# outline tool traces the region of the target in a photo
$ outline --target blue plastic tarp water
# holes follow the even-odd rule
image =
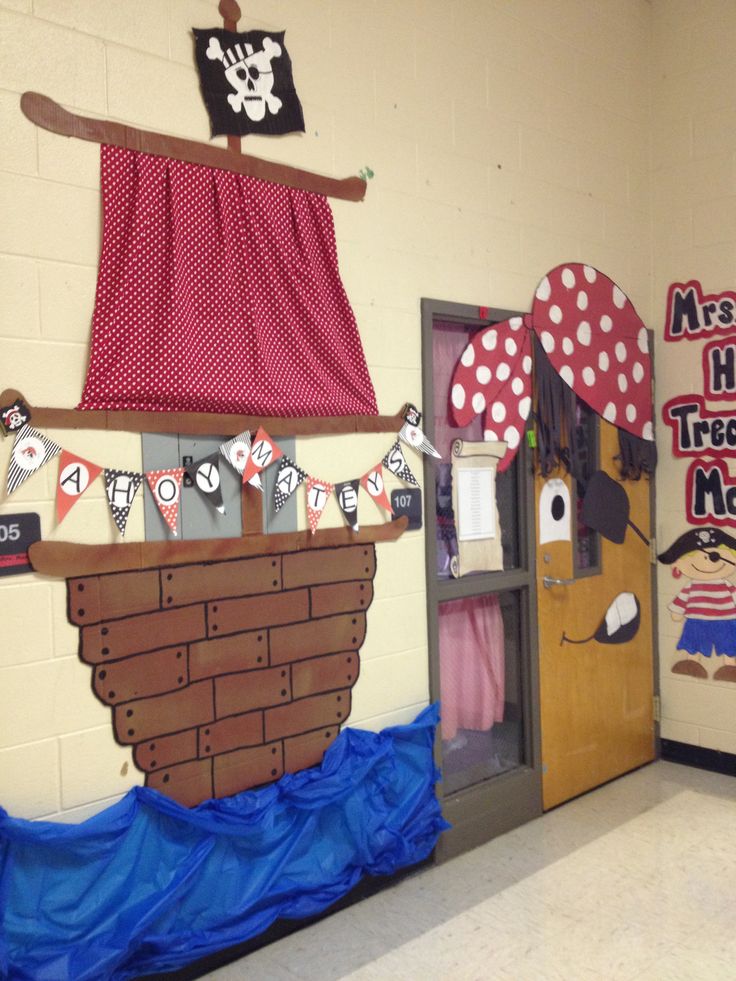
[[[119,802],[79,825],[13,819],[0,807],[0,977],[20,981],[95,981],[123,979],[179,968],[203,956],[258,936],[278,918],[302,918],[317,914],[345,895],[365,874],[384,875],[426,859],[445,827],[433,787],[438,775],[431,755],[438,708],[430,706],[411,724],[374,733],[346,728],[327,752],[321,766],[282,778],[277,784],[224,799],[209,801],[191,810],[150,789],[135,787]]]

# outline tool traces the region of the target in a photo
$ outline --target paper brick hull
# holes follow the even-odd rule
[[[326,547],[247,558],[119,572],[68,579],[68,618],[80,628],[80,658],[92,667],[92,689],[99,700],[111,708],[114,736],[121,745],[132,745],[134,763],[145,775],[146,784],[188,806],[272,782],[283,775],[318,764],[350,714],[351,690],[359,675],[359,651],[365,636],[367,610],[372,600],[376,563],[375,546],[371,544]]]

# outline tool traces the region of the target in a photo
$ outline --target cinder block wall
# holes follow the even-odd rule
[[[708,339],[667,343],[662,340],[668,285],[697,278],[707,293],[719,293],[736,288],[736,82],[723,69],[736,38],[736,5],[725,0],[710,0],[696,5],[672,0],[653,4],[653,56],[651,66],[653,119],[652,154],[653,277],[655,302],[653,326],[657,332],[656,361],[659,465],[657,538],[660,552],[688,528],[685,512],[685,478],[690,461],[672,457],[671,430],[661,422],[661,406],[675,395],[704,392],[701,352]],[[667,607],[679,589],[668,567],[659,567],[658,586],[663,738],[736,754],[736,687],[733,683],[672,675],[672,664],[686,655],[675,650],[683,625],[672,622]],[[711,407],[734,408],[722,402]],[[711,663],[709,675],[719,666]]]
[[[394,413],[406,399],[421,404],[419,303],[422,296],[528,310],[536,284],[549,268],[567,259],[596,265],[625,287],[644,319],[651,323],[650,77],[653,6],[646,0],[441,0],[248,0],[246,27],[285,29],[307,123],[305,135],[247,140],[247,151],[342,177],[368,166],[375,172],[364,204],[333,202],[342,274],[358,320],[381,411]],[[4,385],[19,387],[35,404],[73,406],[81,393],[93,300],[100,227],[97,147],[36,130],[18,111],[19,94],[28,89],[43,92],[76,111],[202,140],[209,134],[194,69],[189,29],[217,24],[216,0],[0,0],[0,114],[6,139],[0,166],[0,335]],[[78,630],[66,621],[65,585],[34,576],[0,579],[0,801],[13,815],[77,820],[105,806],[140,779],[129,751],[112,740],[108,711],[91,692],[88,667],[77,658]],[[414,531],[395,544],[379,545],[375,591],[349,723],[374,728],[410,720],[428,700],[423,533]],[[55,462],[0,506],[3,512],[39,511],[44,537],[103,544],[118,537],[97,484],[57,529],[53,516]],[[361,474],[387,450],[385,437],[299,440],[299,464],[329,481]],[[140,440],[133,435],[51,432],[67,448],[106,466],[140,467]],[[129,540],[143,539],[141,501],[135,503],[129,524]],[[333,505],[323,519],[325,525],[341,523]],[[0,472],[4,473],[10,445],[0,445]]]

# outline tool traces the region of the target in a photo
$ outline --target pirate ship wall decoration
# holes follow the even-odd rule
[[[402,441],[424,451],[418,413],[380,417],[353,312],[340,279],[329,195],[357,202],[365,193],[366,182],[354,176],[340,181],[242,154],[239,136],[253,132],[279,134],[304,128],[283,32],[236,32],[240,9],[232,0],[221,0],[224,28],[194,30],[196,57],[213,132],[229,133],[227,150],[73,115],[40,94],[25,93],[20,106],[29,120],[56,133],[101,143],[104,234],[86,385],[77,410],[33,408],[34,427],[115,429],[139,432],[238,433],[220,447],[222,458],[234,466],[242,448],[244,538],[211,542],[93,546],[41,541],[32,556],[36,571],[68,578],[69,619],[81,628],[80,656],[93,666],[93,691],[113,709],[116,738],[137,747],[134,759],[150,785],[190,805],[275,780],[286,770],[316,764],[349,715],[349,690],[355,682],[376,559],[374,542],[398,539],[407,520],[358,523],[357,498],[367,492],[389,518],[382,467],[416,484],[397,438],[382,462],[340,481],[335,490],[347,527],[320,531],[317,526],[332,486],[282,459],[277,436],[400,431]],[[151,493],[173,534],[185,467],[141,474],[92,463],[65,450],[56,493],[60,520],[98,474],[103,473],[111,513],[122,535],[136,492]],[[274,510],[302,483],[307,487],[310,532],[261,535],[259,472],[266,463],[279,466]],[[11,489],[63,449],[26,425],[15,435]],[[192,463],[190,474],[216,510],[223,506],[216,492],[219,463],[211,459]],[[205,591],[177,596],[170,584],[180,581],[183,571]],[[288,701],[303,721],[272,727]],[[286,750],[300,728],[308,734],[309,752]],[[281,650],[282,630],[315,639]],[[18,391],[7,390],[0,403],[27,408]],[[147,712],[141,699],[152,699],[151,726],[129,722]],[[166,288],[175,265],[180,287],[175,294]],[[168,244],[173,236],[180,245],[175,258]],[[255,280],[264,285],[252,293],[245,287]],[[167,358],[158,357],[164,335]],[[32,467],[21,451],[33,452]]]
[[[55,133],[101,143],[104,231],[87,380],[77,409],[33,407],[13,388],[0,395],[4,426],[14,441],[11,482],[22,482],[58,456],[57,517],[62,518],[96,478],[105,477],[111,514],[122,536],[135,494],[152,494],[172,536],[185,475],[217,512],[225,506],[217,491],[223,464],[242,476],[243,537],[198,541],[123,542],[102,546],[36,541],[31,562],[36,573],[67,579],[68,618],[80,631],[79,657],[90,667],[93,693],[110,709],[115,737],[130,748],[146,783],[69,835],[52,824],[28,826],[0,809],[0,845],[12,974],[57,976],[81,970],[87,977],[136,976],[170,970],[262,933],[275,919],[315,915],[351,890],[364,874],[384,875],[427,858],[444,827],[436,795],[433,745],[438,710],[430,706],[411,724],[377,733],[341,729],[349,716],[376,571],[376,542],[395,542],[407,527],[407,518],[391,519],[383,468],[411,483],[415,480],[399,442],[429,453],[417,410],[380,416],[355,319],[340,279],[329,196],[360,202],[367,186],[358,176],[339,180],[242,154],[239,127],[288,122],[287,95],[276,73],[289,64],[282,34],[237,36],[238,4],[220,0],[224,31],[206,31],[205,57],[225,76],[237,125],[225,149],[74,115],[41,94],[25,93],[20,106],[30,121]],[[216,453],[178,467],[137,473],[76,455],[44,435],[45,428],[227,436]],[[330,482],[315,478],[292,462],[277,444],[281,436],[390,433],[393,441],[384,458],[341,476],[334,489],[346,523],[341,528],[318,528]],[[278,467],[273,509],[303,485],[309,485],[310,530],[263,535],[261,470]],[[357,504],[367,493],[384,521],[359,522]],[[177,240],[176,292],[169,241]],[[116,227],[124,216],[128,236]]]

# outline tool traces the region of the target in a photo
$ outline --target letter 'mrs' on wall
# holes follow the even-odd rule
[[[693,280],[684,284],[674,283],[669,286],[664,336],[666,341],[693,340],[716,331],[732,331],[736,325],[736,293],[728,291],[718,294],[704,294],[698,281]]]

